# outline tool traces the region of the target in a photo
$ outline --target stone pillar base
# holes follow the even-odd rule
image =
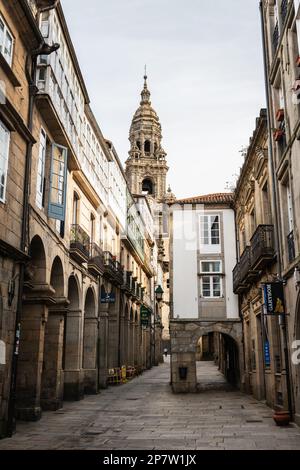
[[[99,388],[102,389],[106,389],[108,388],[107,383],[107,369],[100,369],[99,372]]]
[[[41,407],[30,406],[28,407],[17,407],[16,410],[16,419],[23,421],[36,421],[40,420],[42,414],[42,410]]]
[[[63,401],[60,399],[41,399],[41,407],[43,411],[56,411],[62,408],[63,406]]]
[[[98,387],[97,383],[98,379],[98,373],[97,369],[85,369],[84,372],[84,393],[87,394],[97,394],[98,392]]]
[[[84,398],[84,386],[83,371],[79,370],[69,371],[65,370],[64,375],[64,400],[69,401],[78,401]]]
[[[171,357],[171,373],[172,389],[174,393],[197,393],[196,365],[194,352],[188,352],[186,353],[173,353]]]

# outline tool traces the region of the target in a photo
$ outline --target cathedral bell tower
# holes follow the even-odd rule
[[[164,202],[167,195],[166,182],[166,176],[168,171],[168,167],[166,161],[166,154],[161,145],[162,139],[162,134],[161,125],[157,114],[151,105],[150,96],[150,92],[147,85],[147,76],[145,73],[144,80],[144,87],[141,94],[141,101],[139,107],[134,115],[131,126],[129,139],[131,147],[130,146],[129,157],[126,162],[126,174],[129,186],[132,194],[143,195],[147,195],[153,198],[157,202]]]

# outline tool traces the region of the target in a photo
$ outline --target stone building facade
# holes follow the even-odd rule
[[[28,6],[22,2],[0,1],[0,161],[0,300],[0,436],[8,433],[9,401],[11,390],[12,371],[11,366],[14,348],[16,314],[20,309],[20,300],[19,285],[22,268],[28,259],[28,255],[25,232],[26,226],[26,213],[24,193],[28,176],[28,165],[31,147],[36,142],[30,127],[29,111],[31,99],[30,82],[27,75],[31,73],[31,63],[26,60],[30,53],[37,50],[42,43],[43,39],[38,28],[32,27],[30,13]]]
[[[262,109],[256,123],[256,128],[251,139],[234,195],[234,204],[236,211],[236,220],[238,244],[238,262],[233,271],[234,292],[240,296],[240,307],[243,323],[245,359],[245,390],[259,400],[265,400],[270,407],[286,404],[287,395],[284,365],[284,354],[278,316],[265,316],[264,307],[263,284],[278,280],[277,250],[275,240],[275,226],[274,213],[272,209],[272,197],[273,193],[268,154],[267,111]]]
[[[96,393],[106,386],[109,369],[130,365],[140,372],[154,364],[152,336],[156,339],[156,361],[161,361],[161,332],[160,323],[143,323],[141,312],[149,319],[155,310],[154,290],[158,269],[158,251],[154,230],[153,208],[146,206],[143,216],[127,185],[126,177],[113,144],[104,137],[92,111],[88,94],[60,3],[56,1],[22,0],[12,2],[0,1],[0,25],[6,42],[0,44],[1,76],[1,103],[0,110],[1,140],[1,228],[0,381],[1,436],[12,433],[15,417],[27,420],[39,419],[43,410],[58,410],[65,400],[81,400],[85,394]]]
[[[299,251],[300,243],[299,235],[300,225],[300,185],[299,156],[300,152],[299,131],[300,119],[299,94],[300,19],[299,0],[264,0],[260,3],[262,18],[264,51],[269,129],[269,154],[275,191],[273,199],[272,210],[276,217],[276,231],[278,243],[278,274],[285,284],[285,292],[286,310],[288,314],[285,319],[288,341],[288,363],[291,373],[291,383],[290,390],[291,398],[290,408],[297,422],[300,422],[300,367],[296,360],[292,362],[293,342],[300,339],[300,298],[299,289],[300,255]]]
[[[240,321],[237,296],[233,293],[232,272],[236,257],[236,242],[233,203],[233,194],[215,194],[176,201],[171,209],[170,267],[171,290],[170,294],[171,312],[170,328],[171,344],[171,382],[174,393],[198,392],[198,385],[196,367],[199,339],[213,333],[215,346],[215,360],[219,367],[230,382],[243,388],[244,380],[244,368],[242,334],[242,325]]]

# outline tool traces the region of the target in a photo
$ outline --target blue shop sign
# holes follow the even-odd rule
[[[111,303],[115,303],[116,299],[115,293],[113,292],[109,293],[103,292],[101,294],[101,304]]]
[[[264,346],[264,351],[265,365],[266,367],[270,367],[271,366],[270,351],[270,346],[268,341],[265,341]]]

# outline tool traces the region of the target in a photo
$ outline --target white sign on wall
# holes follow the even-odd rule
[[[0,340],[0,365],[5,365],[6,363],[6,346],[4,342],[5,341]]]

